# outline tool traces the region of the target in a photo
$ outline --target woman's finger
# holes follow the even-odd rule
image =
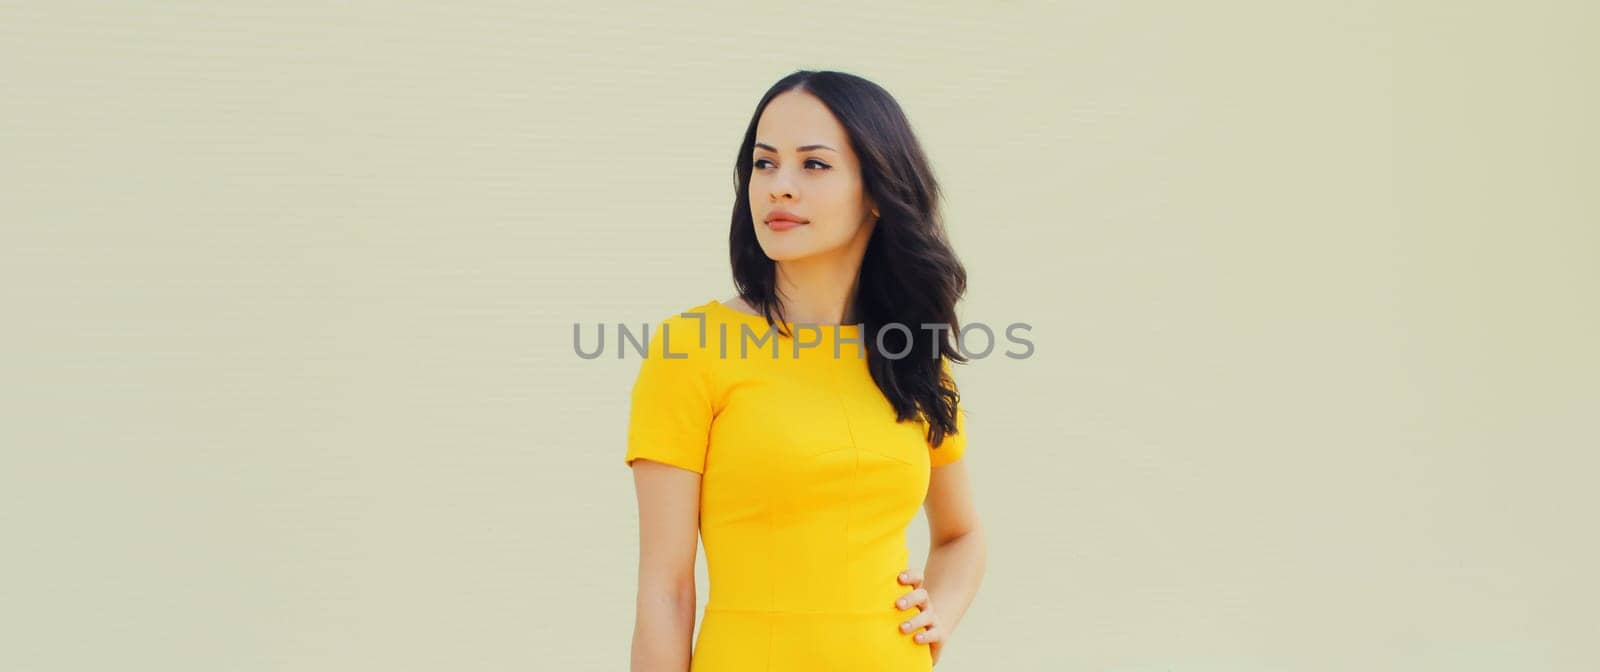
[[[900,630],[903,633],[910,633],[924,627],[930,626],[935,623],[934,613],[930,610],[920,612],[915,616],[901,623]]]
[[[908,568],[899,575],[899,579],[901,583],[907,584],[915,586],[920,586],[923,580],[923,573],[921,569],[914,569]]]
[[[917,588],[902,596],[896,603],[897,608],[902,609],[906,609],[913,606],[925,604],[928,598],[928,594],[926,590],[921,588]]]
[[[943,640],[943,629],[936,625],[933,625],[922,631],[916,633],[913,637],[913,641],[923,644],[927,644]]]

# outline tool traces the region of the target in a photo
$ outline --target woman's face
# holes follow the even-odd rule
[[[863,252],[875,219],[870,212],[874,208],[865,195],[857,157],[848,142],[845,129],[819,99],[807,92],[789,91],[772,98],[758,120],[748,195],[757,239],[767,257],[779,262],[846,250]],[[805,223],[798,225],[769,221],[769,217],[782,209]]]

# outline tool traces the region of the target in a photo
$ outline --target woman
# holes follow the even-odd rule
[[[938,211],[939,187],[900,107],[884,89],[855,75],[801,70],[777,82],[758,104],[736,160],[737,186],[729,245],[737,297],[703,303],[655,324],[632,393],[626,460],[633,470],[640,515],[640,566],[632,670],[712,672],[859,670],[929,671],[954,632],[980,585],[986,555],[964,461],[964,412],[946,360],[967,361],[952,344],[959,327],[953,306],[965,290],[965,271],[946,242]],[[932,547],[924,570],[908,566],[904,533],[920,504],[926,506]],[[691,655],[696,603],[694,572],[697,532],[706,549],[711,592]]]

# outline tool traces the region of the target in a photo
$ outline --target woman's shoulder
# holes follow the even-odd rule
[[[657,318],[655,327],[670,326],[673,331],[692,329],[698,334],[703,329],[714,334],[720,324],[738,325],[747,324],[766,326],[767,320],[738,296],[725,299],[710,299]]]
[[[663,356],[667,359],[688,357],[704,350],[708,335],[714,327],[708,328],[708,324],[714,325],[720,316],[719,312],[728,308],[720,304],[719,300],[711,299],[698,304],[684,307],[668,314],[658,316],[649,324],[647,337],[651,356]]]

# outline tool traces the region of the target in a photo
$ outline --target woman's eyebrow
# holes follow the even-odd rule
[[[831,151],[838,152],[834,148],[821,144],[813,144],[801,146],[796,148],[796,152],[803,152],[818,149],[825,149]],[[768,151],[777,152],[777,149],[769,145],[758,142],[753,145],[757,148],[764,149]]]

